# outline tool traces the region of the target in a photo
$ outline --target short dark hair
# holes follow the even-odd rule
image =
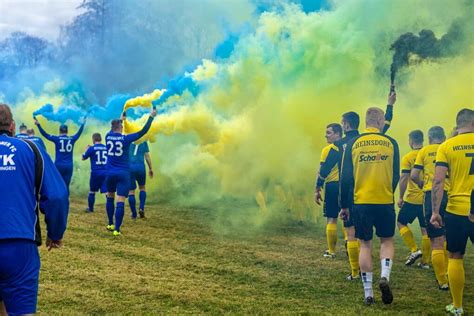
[[[413,143],[420,145],[424,142],[424,135],[422,131],[420,130],[414,130],[409,133],[409,139],[413,141]]]
[[[342,115],[343,121],[347,122],[349,126],[353,129],[358,129],[359,127],[360,122],[360,118],[358,114],[355,112],[352,111],[350,112],[345,113]]]
[[[445,134],[445,132],[443,128],[439,126],[434,126],[430,128],[428,132],[429,138],[432,140],[437,140],[444,141],[446,137]]]
[[[6,104],[0,103],[0,130],[7,130],[10,128],[13,121],[13,116],[10,107]]]
[[[101,134],[99,133],[94,133],[92,136],[93,142],[100,142],[102,141]]]
[[[26,131],[27,130],[27,126],[23,123],[19,126],[19,130],[22,131]]]
[[[68,133],[68,126],[64,124],[62,124],[59,128],[59,132],[62,133]]]
[[[456,122],[457,128],[463,128],[470,124],[471,124],[474,119],[474,111],[470,109],[466,108],[464,108],[458,112],[456,119]]]
[[[327,124],[326,128],[332,128],[333,132],[339,134],[341,137],[343,132],[342,130],[342,126],[340,124],[336,123],[332,123],[328,125]]]
[[[27,131],[26,131],[29,136],[34,136],[35,134],[35,132],[33,128],[29,128],[31,129],[27,129]]]
[[[111,121],[111,127],[112,131],[116,131],[121,125],[122,124],[122,120],[118,119],[115,119]]]

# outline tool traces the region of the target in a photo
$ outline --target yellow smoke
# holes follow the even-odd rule
[[[154,91],[148,94],[144,94],[143,96],[140,96],[127,100],[124,106],[124,111],[130,108],[139,106],[152,108],[152,102],[160,98],[161,96],[165,91],[166,90],[155,89]]]

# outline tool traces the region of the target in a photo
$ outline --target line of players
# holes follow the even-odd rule
[[[366,304],[373,305],[371,243],[374,226],[381,241],[381,276],[379,284],[384,304],[392,303],[393,296],[389,283],[394,253],[393,239],[395,227],[394,191],[400,182],[398,205],[400,209],[396,222],[403,240],[410,251],[405,264],[410,267],[421,257],[420,268],[429,269],[430,258],[440,291],[450,291],[454,302],[446,307],[446,311],[455,315],[461,315],[464,284],[463,258],[468,238],[474,241],[474,111],[467,109],[460,110],[456,119],[456,129],[451,138],[447,140],[443,128],[435,126],[428,130],[429,145],[423,146],[424,141],[423,132],[417,129],[409,134],[409,145],[412,150],[399,161],[398,145],[396,141],[384,135],[390,125],[396,95],[393,91],[389,96],[386,114],[380,109],[371,108],[367,111],[365,132],[359,135],[359,115],[353,111],[342,115],[342,126],[336,123],[328,124],[326,131],[326,138],[329,145],[323,149],[315,191],[316,204],[322,204],[324,191],[324,214],[327,219],[326,231],[328,250],[324,252],[325,257],[334,258],[337,239],[337,217],[344,219],[346,246],[351,272],[346,279],[353,280],[362,278]],[[419,222],[422,235],[422,248],[418,247],[409,226],[416,218]]]
[[[82,155],[82,160],[90,160],[91,169],[90,176],[87,212],[94,212],[95,196],[97,192],[106,193],[106,208],[108,220],[107,229],[112,232],[114,236],[121,236],[120,230],[124,216],[125,200],[128,196],[132,219],[145,218],[145,207],[147,195],[146,190],[146,171],[145,162],[148,164],[148,177],[153,178],[152,162],[147,141],[137,145],[133,144],[147,133],[156,114],[154,109],[147,122],[141,131],[133,134],[123,135],[123,127],[122,122],[126,119],[125,112],[121,118],[111,122],[111,130],[106,136],[104,145],[100,133],[94,133],[92,137],[92,145],[87,146],[86,150]],[[65,183],[68,190],[70,185],[73,173],[73,153],[75,144],[83,132],[86,120],[83,121],[77,133],[72,136],[68,136],[68,125],[59,126],[59,135],[51,135],[47,133],[35,117],[35,124],[44,138],[54,143],[55,147],[55,165]],[[34,134],[34,130],[22,124],[16,137],[29,140],[46,150],[44,142]],[[138,184],[139,193],[139,208],[137,213],[135,193]],[[115,195],[118,201],[115,206]]]

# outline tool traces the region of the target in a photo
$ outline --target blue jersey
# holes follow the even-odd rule
[[[129,160],[130,146],[132,142],[136,141],[146,134],[150,128],[153,120],[150,116],[142,130],[136,133],[125,135],[111,131],[106,135],[107,157],[107,170],[109,174],[115,172],[126,171],[130,171]]]
[[[18,134],[14,137],[21,139],[27,139],[29,137],[28,134],[24,133],[20,133]]]
[[[94,144],[94,145],[88,148],[86,152],[82,155],[83,160],[90,159],[91,167],[91,171],[94,172],[101,172],[106,170],[107,158],[107,149],[105,145],[103,144]]]
[[[29,136],[27,139],[34,143],[39,147],[46,151],[46,147],[42,139],[36,136]]]
[[[130,169],[133,170],[140,170],[145,169],[145,154],[149,152],[148,142],[145,142],[138,145],[132,143],[130,146],[129,160],[130,164]]]
[[[0,240],[7,239],[25,239],[35,241],[36,233],[36,222],[39,220],[35,211],[36,207],[35,186],[35,154],[30,145],[20,139],[10,137],[7,132],[0,131],[0,182],[3,186],[0,192]],[[46,229],[48,237],[53,240],[61,240],[66,228],[69,203],[67,188],[48,154],[39,148],[43,162],[43,174],[40,192],[40,209],[45,215]]]
[[[64,135],[54,136],[47,133],[41,126],[42,125],[37,125],[40,132],[44,137],[55,144],[55,165],[62,165],[73,166],[73,152],[74,146],[76,142],[79,138],[82,133],[84,128],[84,124],[82,124],[79,130],[75,135],[71,136]]]

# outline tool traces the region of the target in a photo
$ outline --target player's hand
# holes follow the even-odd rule
[[[85,149],[86,152],[91,146],[92,145],[87,145]]]
[[[441,228],[443,226],[443,222],[442,217],[438,214],[433,213],[431,219],[430,218],[430,223],[436,228]]]
[[[121,120],[123,121],[126,120],[126,112],[124,112],[126,111],[122,112],[120,119]]]
[[[63,241],[59,240],[54,241],[48,238],[46,241],[46,246],[48,250],[49,251],[50,251],[55,248],[61,248],[62,246],[62,242]]]
[[[315,191],[315,202],[317,205],[321,205],[321,203],[323,200],[322,195],[321,188],[316,188]]]
[[[404,203],[403,198],[399,198],[398,202],[397,203],[398,207],[401,208],[402,208]]]
[[[339,214],[340,219],[342,219],[344,221],[348,221],[350,216],[349,210],[348,208],[345,208],[341,209],[341,210]]]
[[[474,222],[474,214],[470,213],[472,214],[469,214],[469,217],[468,217],[471,222]]]
[[[156,109],[152,109],[151,113],[150,114],[151,117],[153,118],[157,116],[157,110]]]
[[[153,170],[151,168],[148,173],[150,178],[153,178],[154,174]]]
[[[392,92],[390,92],[388,99],[387,104],[392,105],[394,105],[396,101],[396,92],[394,91]]]
[[[37,117],[34,117],[34,123],[36,126],[40,125],[39,121],[35,118]]]

